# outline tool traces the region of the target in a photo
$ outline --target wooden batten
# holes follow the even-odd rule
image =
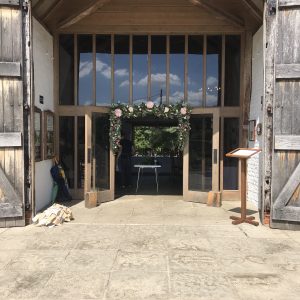
[[[20,6],[20,0],[0,0],[0,6],[13,6],[11,7],[16,6]]]
[[[21,64],[18,62],[0,62],[0,77],[20,77],[21,75]]]
[[[276,79],[297,79],[299,78],[300,68],[300,64],[278,64],[276,67]]]
[[[22,145],[22,137],[21,132],[13,133],[1,133],[0,131],[0,147],[21,147]]]
[[[298,0],[279,0],[278,3],[279,8],[294,7],[300,6],[300,1]]]

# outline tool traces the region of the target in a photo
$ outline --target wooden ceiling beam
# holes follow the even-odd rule
[[[263,21],[263,11],[260,10],[252,0],[242,0],[243,3],[249,10],[256,19],[261,22]]]
[[[72,25],[78,22],[84,18],[90,15],[95,12],[101,7],[105,4],[111,0],[99,0],[86,7],[75,13],[71,16],[66,19],[59,24],[58,27],[59,29],[63,29]]]
[[[196,6],[202,7],[203,8],[222,19],[228,21],[234,25],[241,27],[244,27],[245,25],[244,20],[230,13],[223,10],[217,6],[213,4],[209,3],[209,1],[205,0],[189,0],[189,2],[190,2]]]
[[[64,0],[57,0],[47,11],[40,19],[44,21],[45,22],[47,21],[56,10],[57,8],[63,4]]]

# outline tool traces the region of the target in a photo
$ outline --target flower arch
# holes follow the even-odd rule
[[[121,128],[122,118],[128,119],[133,118],[140,118],[148,116],[153,116],[158,118],[167,119],[178,119],[178,135],[177,146],[178,150],[183,151],[190,129],[190,120],[191,108],[187,105],[183,103],[172,104],[168,105],[156,105],[151,101],[146,102],[139,105],[135,105],[115,104],[111,106],[110,113],[110,138],[112,149],[115,154],[118,153],[120,147],[121,133]]]

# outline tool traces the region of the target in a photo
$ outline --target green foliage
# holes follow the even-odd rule
[[[189,133],[190,127],[190,122],[189,124],[191,110],[188,106],[183,103],[180,103],[168,105],[162,105],[156,106],[153,102],[149,101],[149,102],[138,105],[131,106],[122,104],[118,104],[112,105],[110,113],[110,136],[112,147],[113,152],[116,153],[118,152],[120,146],[121,132],[121,122],[122,118],[128,119],[133,118],[141,118],[151,116],[158,118],[165,119],[174,119],[178,120],[178,126],[176,130],[178,136],[172,138],[170,147],[173,149],[175,147],[179,151],[183,151],[184,145]],[[157,140],[156,143],[160,142],[159,141],[158,135],[156,135]],[[166,134],[171,134],[171,132],[167,132]],[[147,143],[146,141],[143,143]],[[145,147],[148,145],[144,145]]]
[[[160,155],[173,153],[177,152],[177,148],[176,144],[178,140],[178,127],[154,127],[141,126],[135,127],[134,134],[134,140],[135,150],[137,154],[141,154],[146,155],[144,154]]]

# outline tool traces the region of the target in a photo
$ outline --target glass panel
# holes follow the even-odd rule
[[[64,168],[65,174],[68,180],[69,187],[74,189],[74,117],[59,117],[59,152],[60,162]]]
[[[225,154],[239,147],[239,118],[224,118],[224,153],[223,158],[224,162],[223,173],[223,190],[238,190],[238,158],[229,158],[225,156]]]
[[[77,183],[77,187],[80,189],[84,188],[84,176],[85,156],[85,117],[82,116],[77,118],[77,138],[78,142],[77,149],[77,158],[78,174],[77,178],[78,182]]]
[[[93,46],[93,42],[92,35],[78,35],[78,41],[77,39],[78,47],[78,105],[93,105]]]
[[[115,38],[114,50],[115,54],[114,59],[115,59],[114,74],[115,98],[115,103],[129,103],[129,86],[130,82],[129,75],[130,64],[129,47],[129,36],[121,35],[116,35]]]
[[[212,150],[213,118],[209,116],[197,117],[191,116],[191,128],[189,140],[189,190],[200,191],[207,191],[211,190],[212,186]]]
[[[207,36],[207,54],[206,89],[206,106],[211,107],[220,106],[221,98],[221,82],[222,50],[222,36]]]
[[[146,101],[148,93],[148,36],[133,36],[133,94],[133,103],[138,104]]]
[[[192,107],[199,106],[203,106],[203,36],[189,36],[188,39],[188,102]]]
[[[169,103],[175,103],[180,102],[184,100],[184,71],[185,59],[184,61],[185,55],[185,36],[170,36],[170,65],[169,84],[170,88]]]
[[[74,39],[73,35],[60,35],[59,40],[59,101],[60,105],[74,105]]]
[[[166,36],[151,36],[151,97],[152,101],[159,105],[160,102],[165,103],[166,101],[166,65],[167,61],[166,50]]]
[[[112,101],[111,88],[112,80],[111,67],[112,63],[111,48],[111,35],[97,35],[96,38],[96,106],[110,106]]]
[[[240,55],[241,41],[240,36],[230,35],[232,36],[226,36],[226,40],[225,47],[226,47],[225,54],[225,93],[224,106],[239,106],[240,100]]]
[[[93,125],[93,133],[92,158],[93,156],[92,165],[92,187],[96,190],[106,190],[110,188],[110,153],[109,134],[109,130],[110,124],[108,115],[93,114],[92,127]]]

